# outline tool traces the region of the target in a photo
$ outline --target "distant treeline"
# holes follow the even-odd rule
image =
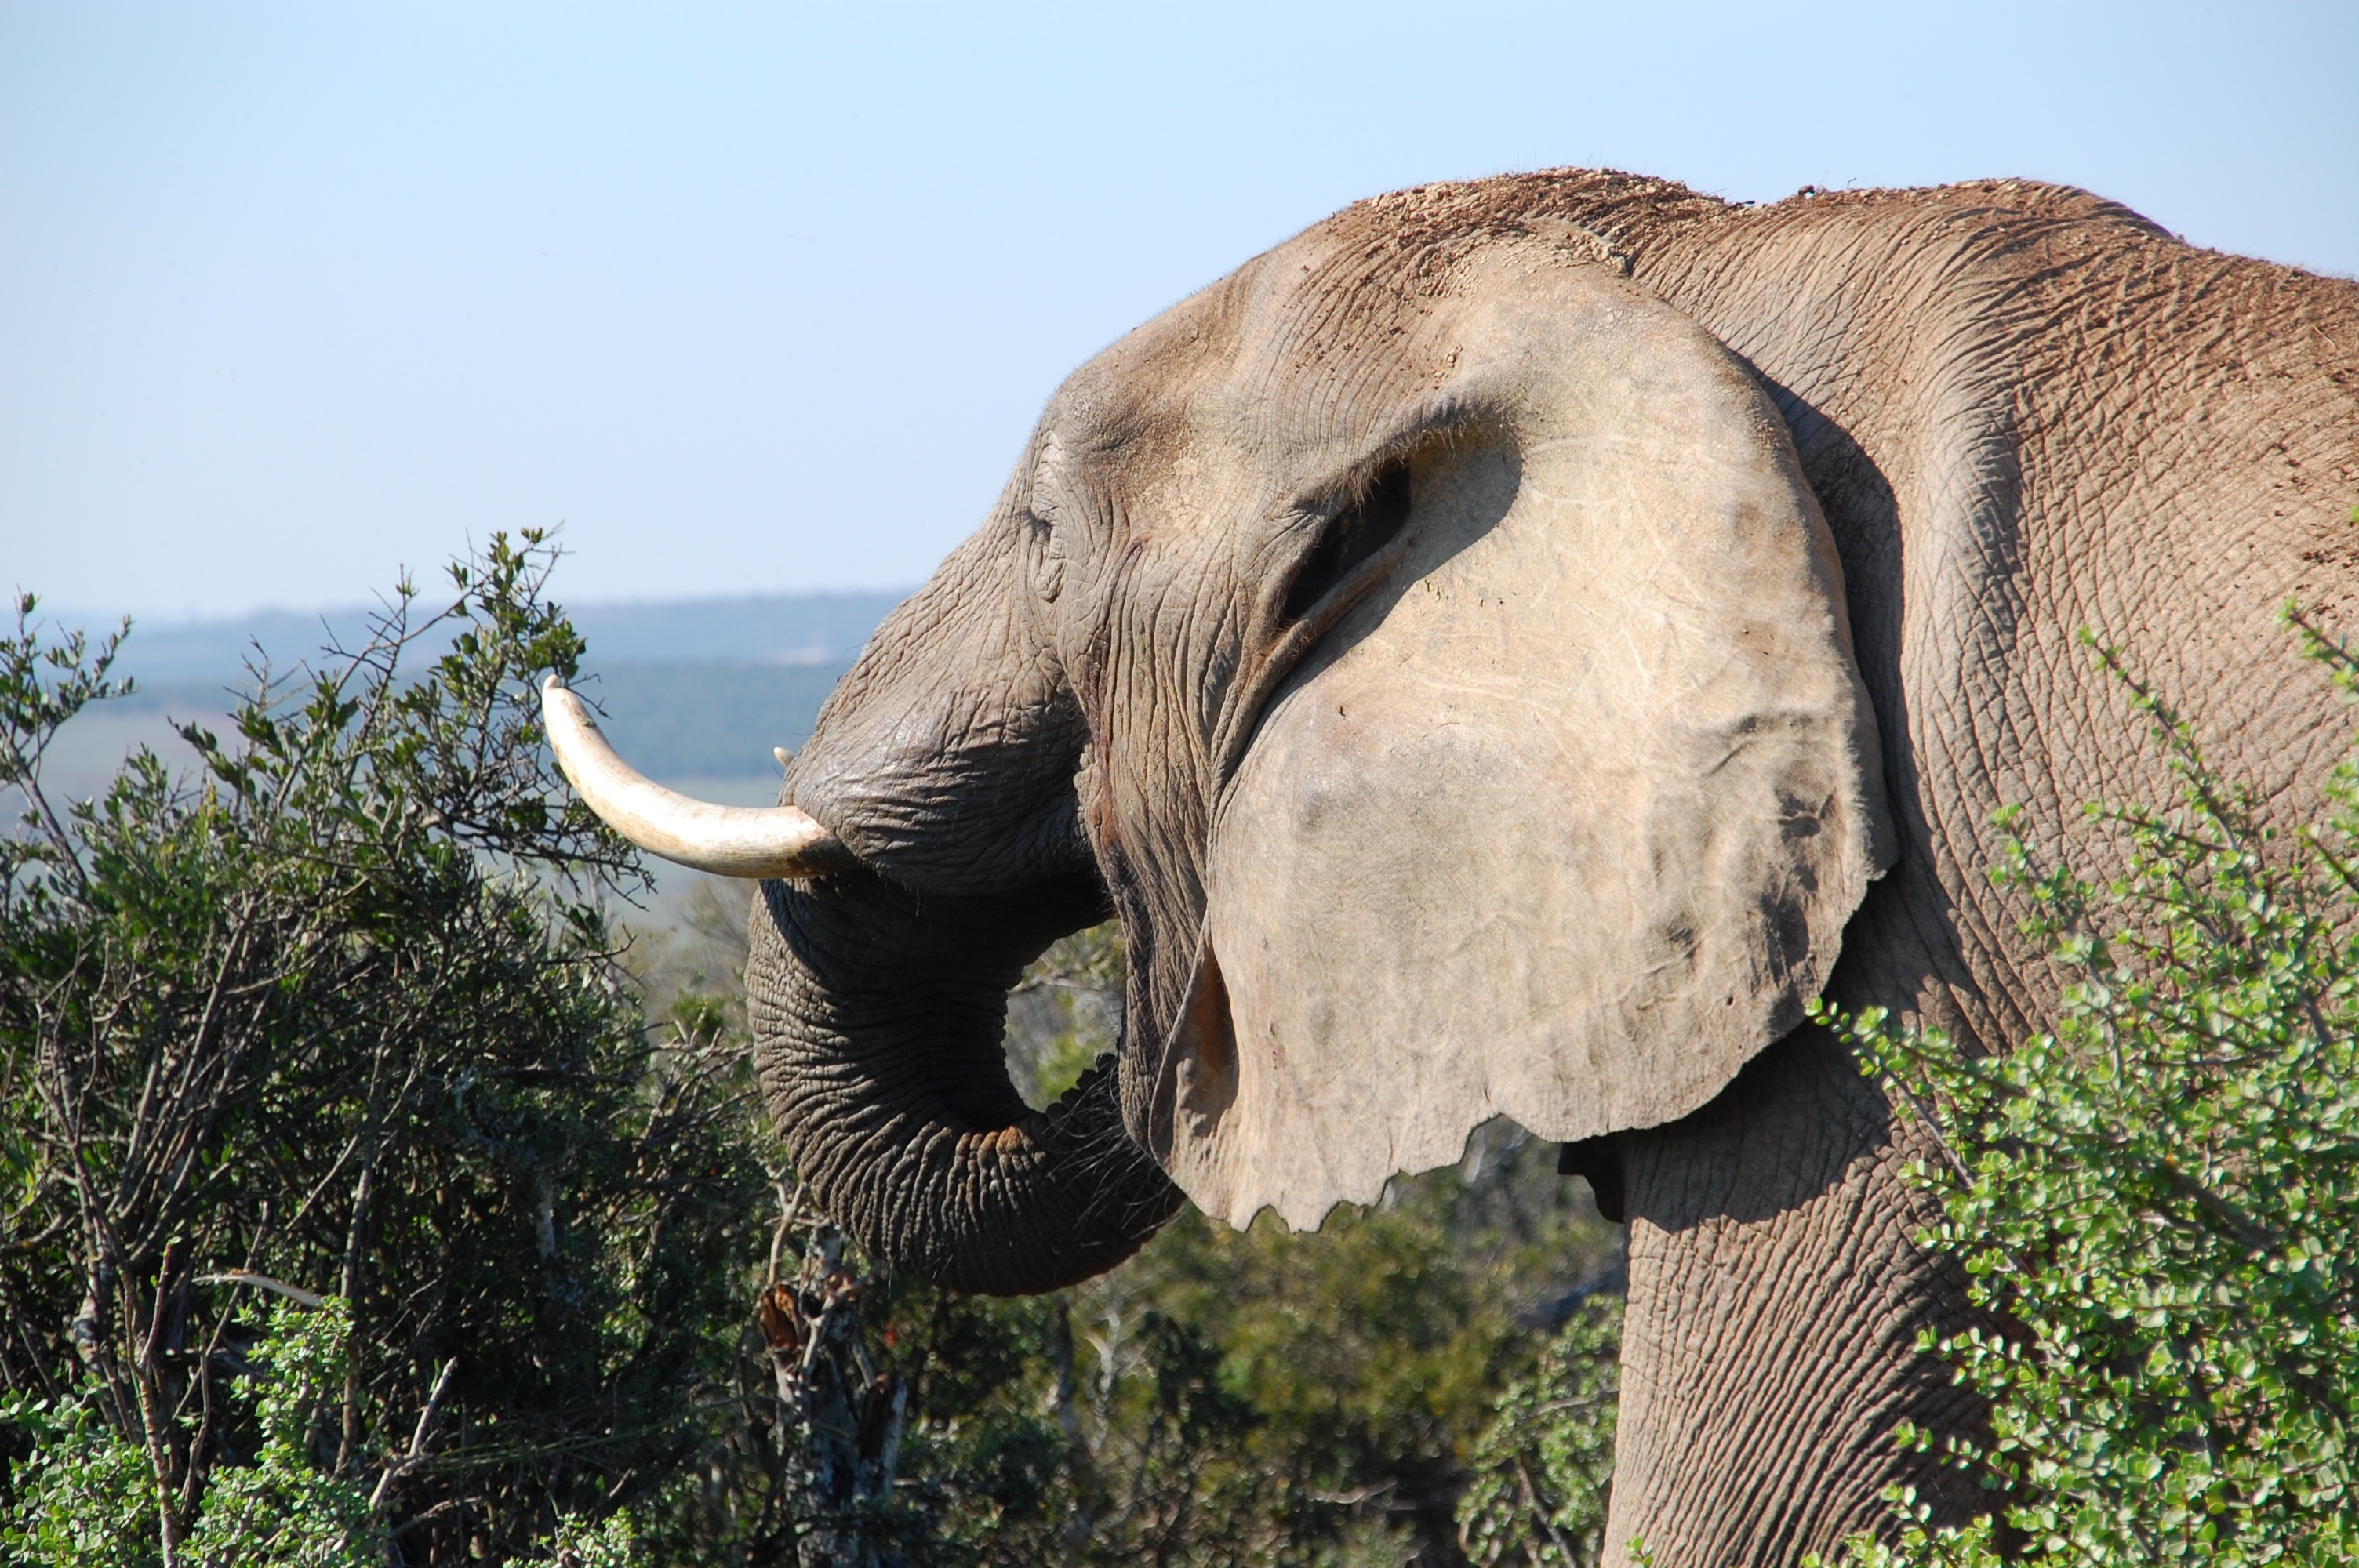
[[[753,596],[651,603],[595,604],[569,608],[569,617],[588,644],[587,664],[594,668],[618,664],[846,665],[905,590]],[[282,665],[310,659],[328,640],[356,647],[368,639],[369,607],[354,606],[318,612],[271,611],[240,618],[181,622],[140,620],[124,646],[119,672],[158,686],[201,682],[211,689],[237,677],[256,644]],[[86,612],[50,611],[46,619],[103,631],[117,618],[102,607]],[[438,646],[419,650],[440,655]]]

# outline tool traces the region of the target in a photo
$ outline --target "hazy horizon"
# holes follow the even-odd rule
[[[906,595],[906,590],[720,595],[604,602],[557,599],[585,640],[587,666],[718,665],[775,667],[841,666],[855,656],[878,622]],[[277,669],[315,661],[330,641],[352,647],[365,640],[379,605],[356,602],[311,610],[266,610],[240,615],[175,620],[134,618],[115,669],[147,685],[177,688],[240,679],[249,653],[257,644]],[[96,639],[114,630],[119,615],[88,613],[42,601],[33,620],[55,634],[78,629]],[[446,601],[422,593],[411,608],[414,618],[430,615]],[[419,652],[430,657],[445,644],[440,636],[429,636]]]
[[[132,615],[137,631],[170,632],[235,625],[273,619],[301,619],[369,613],[379,604],[358,593],[341,602],[314,604],[264,603],[221,612],[149,613],[83,604],[60,604],[42,592],[35,618],[78,624],[93,633],[111,627],[124,615]],[[569,611],[669,610],[704,606],[875,598],[904,599],[920,585],[913,582],[868,588],[701,592],[617,598],[571,598],[559,591],[552,596]]]
[[[652,777],[703,797],[738,805],[766,804],[776,795],[773,745],[800,747],[824,698],[899,593],[820,592],[566,606],[588,644],[577,686],[599,708],[611,741]],[[251,688],[245,663],[258,642],[275,676],[335,667],[321,645],[332,639],[353,647],[365,638],[367,606],[347,605],[319,611],[286,611],[136,626],[112,674],[136,680],[133,696],[93,705],[59,732],[44,762],[44,780],[63,798],[81,798],[103,790],[129,752],[146,745],[184,774],[196,764],[175,723],[192,720],[221,730],[234,698]],[[76,625],[103,636],[114,618],[79,617],[44,603],[35,614],[54,630]],[[416,670],[448,646],[440,636],[429,636],[411,650],[405,666]],[[0,821],[13,816],[10,792],[0,790]]]

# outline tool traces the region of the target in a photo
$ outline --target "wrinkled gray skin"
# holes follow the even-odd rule
[[[1248,1020],[1205,933],[1348,924],[1349,950],[1419,954],[1420,926],[1486,903],[1477,828],[1416,820],[1419,773],[1363,729],[1351,766],[1405,803],[1399,844],[1363,824],[1391,892],[1323,907],[1300,876],[1207,869],[1234,838],[1223,804],[1299,694],[1440,567],[1397,540],[1484,483],[1516,494],[1516,395],[1454,392],[1460,332],[1499,348],[1498,301],[1650,296],[1703,331],[1671,355],[1710,382],[1713,339],[1757,391],[1719,389],[1734,430],[1755,395],[1783,422],[1743,463],[1766,486],[1797,460],[1841,566],[1813,557],[1811,501],[1784,523],[1788,579],[1827,585],[1812,656],[1848,646],[1867,705],[1812,754],[1833,770],[1790,842],[1838,845],[1755,995],[1727,1000],[1755,1020],[1701,1054],[1647,1037],[1644,1008],[1594,1037],[1513,1018],[1570,1054],[1557,1101],[1512,1103],[1622,1181],[1631,1250],[1622,1422],[1610,1540],[1642,1534],[1660,1564],[1786,1563],[1884,1519],[1883,1487],[1913,1481],[1951,1512],[1973,1501],[1891,1440],[1901,1420],[1955,1430],[1977,1417],[1913,1341],[1963,1311],[1952,1275],[1908,1239],[1923,1217],[1902,1175],[1911,1136],[1842,1048],[1793,1013],[1811,989],[1947,1026],[1972,1050],[2002,1046],[2048,1017],[2056,984],[1987,881],[1995,808],[2020,800],[2035,835],[2084,833],[2074,807],[2093,796],[2164,798],[2169,785],[2072,633],[2095,627],[2276,800],[2299,807],[2339,752],[2346,720],[2271,619],[2288,595],[2337,622],[2350,611],[2359,479],[2359,286],[2187,248],[2128,211],[2071,189],[2016,183],[1823,196],[1738,209],[1658,181],[1571,171],[1408,191],[1350,208],[1114,346],[1060,389],[991,518],[878,633],[790,768],[786,795],[841,836],[858,871],[762,886],[748,984],[769,1098],[799,1168],[864,1247],[958,1287],[1021,1293],[1082,1279],[1126,1257],[1181,1201],[1167,1168],[1237,1224],[1292,1179],[1283,1145],[1231,1150],[1219,1128]],[[1006,987],[1049,941],[1115,913],[1131,963],[1130,1031],[1118,1059],[1045,1118],[1028,1113],[1005,1081],[998,1042]],[[1345,1161],[1380,1163],[1503,1089],[1436,1087],[1448,1115],[1366,1152],[1320,1107],[1350,1089],[1380,1108],[1427,1095],[1397,1076],[1479,1057],[1475,1030],[1427,1046],[1371,1015],[1318,1033],[1301,1022],[1307,1126]],[[1467,994],[1558,994],[1512,921],[1455,959]],[[1350,1173],[1286,1189],[1296,1219],[1358,1189]],[[1375,997],[1386,976],[1303,974],[1300,987]],[[1286,730],[1289,770],[1318,774],[1320,728]],[[1627,870],[1588,870],[1603,929]],[[2104,846],[2051,837],[2045,847],[2102,870]],[[1372,1040],[1356,1082],[1341,1054]],[[1513,733],[1475,738],[1512,761]],[[1743,592],[1706,616],[1741,620]]]

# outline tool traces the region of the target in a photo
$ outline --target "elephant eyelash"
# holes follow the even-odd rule
[[[1407,459],[1396,459],[1379,467],[1362,493],[1330,517],[1289,584],[1280,610],[1281,625],[1296,622],[1397,535],[1408,519],[1411,499],[1410,469]]]

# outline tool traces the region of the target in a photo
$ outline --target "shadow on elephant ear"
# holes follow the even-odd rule
[[[1848,1049],[1818,1026],[1806,1024],[1763,1050],[1712,1101],[1689,1116],[1661,1127],[1613,1133],[1560,1145],[1557,1172],[1587,1180],[1601,1217],[1618,1226],[1636,1217],[1667,1233],[1713,1221],[1754,1224],[1796,1209],[1835,1189],[1856,1163],[1873,1159],[1893,1136],[1890,1108],[1874,1085],[1860,1074]]]
[[[1524,460],[1510,431],[1480,427],[1442,431],[1380,467],[1364,503],[1341,510],[1333,531],[1321,540],[1289,585],[1280,623],[1288,629],[1265,670],[1240,692],[1212,746],[1223,788],[1229,784],[1268,713],[1381,628],[1401,600],[1498,528],[1514,506],[1524,481]]]
[[[1669,1234],[1715,1222],[1758,1224],[1816,1202],[1886,1162],[1886,1152],[1907,1136],[1881,1087],[1862,1072],[1856,1054],[1828,1030],[1806,1022],[1751,1058],[1721,1093],[1694,1113],[1666,1124],[1564,1145],[1559,1171],[1589,1178],[1603,1214],[1619,1223],[1636,1217]],[[1823,993],[1835,1001],[1860,996],[1870,973],[1875,988],[1939,1000],[1948,992],[1945,967],[1923,952],[1922,934],[1904,914],[1910,892],[1906,864],[1873,887],[1846,931],[1846,946]]]
[[[1808,482],[1819,502],[1842,564],[1854,656],[1875,717],[1882,750],[1884,795],[1899,857],[1846,928],[1844,953],[1827,988],[1832,999],[1912,994],[1941,1012],[1934,1022],[1985,1050],[2030,1027],[2029,1019],[1997,1017],[1962,955],[1955,902],[1937,875],[1924,779],[1911,742],[1915,719],[1902,669],[1902,629],[1908,616],[1909,577],[1900,505],[1893,482],[1852,429],[1805,393],[1759,372],[1755,371],[1788,427]],[[1965,520],[1979,572],[2019,557],[2010,505],[1982,506]],[[1930,559],[1946,542],[1928,536],[1916,543]],[[2012,498],[2004,485],[1994,501]]]

